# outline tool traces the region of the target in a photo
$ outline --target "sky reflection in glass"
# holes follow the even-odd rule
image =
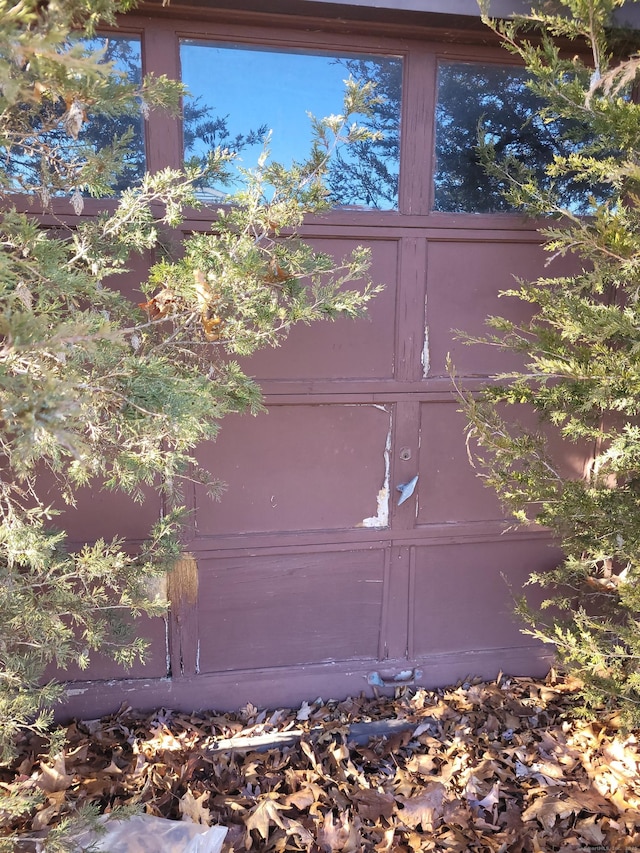
[[[254,167],[262,150],[262,142],[268,131],[272,132],[269,145],[272,158],[286,166],[293,160],[302,161],[309,153],[312,136],[308,112],[319,118],[342,112],[346,78],[373,79],[385,101],[370,117],[356,116],[356,120],[385,134],[382,142],[344,147],[333,163],[328,182],[334,204],[362,207],[397,208],[397,182],[399,167],[399,139],[402,62],[398,57],[325,54],[239,45],[226,45],[185,40],[181,44],[182,79],[193,96],[185,102],[184,133],[185,159],[202,158],[209,149],[218,145],[237,151],[241,165],[246,168]],[[210,195],[222,197],[225,187],[210,187]]]

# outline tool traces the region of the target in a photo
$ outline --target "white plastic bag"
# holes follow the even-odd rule
[[[124,820],[106,820],[106,834],[101,834],[99,838],[85,836],[77,840],[78,853],[91,844],[91,849],[105,853],[220,853],[227,829],[219,826],[209,827],[188,822],[174,821],[148,815],[140,815]]]

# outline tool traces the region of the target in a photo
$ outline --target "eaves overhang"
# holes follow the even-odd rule
[[[186,10],[200,10],[207,13],[240,14],[250,12],[260,16],[287,16],[337,22],[360,21],[404,27],[456,27],[469,30],[482,30],[478,0],[142,0],[140,11],[158,10],[170,16],[177,15]],[[489,12],[492,17],[507,18],[515,14],[526,14],[533,4],[527,0],[489,0]],[[631,0],[615,13],[616,24],[640,30],[640,0]]]

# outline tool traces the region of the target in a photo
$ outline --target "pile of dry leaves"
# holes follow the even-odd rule
[[[300,709],[267,712],[248,706],[237,714],[159,712],[144,716],[128,711],[90,723],[75,723],[67,729],[67,747],[52,761],[42,760],[38,740],[25,741],[14,773],[0,776],[0,793],[38,788],[46,794],[43,806],[26,821],[3,828],[27,834],[44,830],[89,801],[108,811],[118,804],[137,804],[149,814],[229,827],[225,851],[346,851],[511,851],[640,850],[640,750],[636,736],[582,720],[574,715],[575,693],[568,682],[501,679],[495,683],[467,684],[438,692],[406,691],[394,698],[357,698],[339,702],[303,704]]]

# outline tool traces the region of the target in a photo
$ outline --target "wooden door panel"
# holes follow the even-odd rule
[[[161,500],[158,494],[146,488],[144,502],[136,502],[129,496],[120,492],[110,492],[97,487],[87,486],[77,491],[77,507],[68,506],[52,491],[51,496],[52,505],[62,513],[55,518],[52,526],[64,528],[70,543],[91,543],[100,538],[110,540],[114,538],[130,540],[140,540],[147,537],[153,525],[161,518]]]
[[[514,321],[529,316],[527,307],[515,298],[499,297],[500,292],[517,286],[514,276],[529,278],[556,273],[543,267],[544,257],[537,243],[490,240],[438,242],[433,241],[428,244],[426,292],[429,376],[446,376],[446,360],[449,353],[457,373],[467,376],[483,376],[520,369],[525,363],[520,356],[503,352],[495,347],[481,344],[467,346],[456,336],[455,329],[470,335],[481,336],[490,331],[485,322],[490,315],[504,316]]]
[[[143,662],[136,661],[129,670],[117,663],[107,656],[97,652],[91,653],[91,663],[89,669],[83,670],[76,665],[70,665],[62,671],[50,665],[43,677],[43,682],[50,680],[90,681],[110,679],[163,678],[168,675],[167,623],[164,617],[150,618],[142,614],[137,620],[129,620],[133,637],[140,637],[147,641],[149,645]]]
[[[201,487],[196,488],[196,536],[388,526],[385,514],[388,498],[388,461],[391,425],[391,408],[377,405],[337,405],[292,405],[272,406],[268,413],[253,417],[246,415],[227,418],[216,442],[201,449],[200,457],[205,465],[228,485],[220,503],[212,501]]]
[[[520,632],[521,623],[513,616],[514,598],[522,594],[522,587],[530,572],[552,567],[557,564],[560,554],[547,543],[530,539],[518,541],[504,539],[499,542],[474,542],[416,547],[413,584],[414,594],[411,618],[412,652],[416,659],[433,654],[524,647],[534,643],[531,638]],[[532,592],[539,600],[541,596],[534,588]]]
[[[465,434],[466,417],[458,411],[458,404],[454,401],[445,403],[423,403],[420,408],[420,437],[418,497],[416,525],[440,523],[462,523],[472,521],[499,520],[505,516],[494,492],[484,486],[476,470],[470,463],[467,453]]]
[[[279,667],[339,660],[376,658],[378,654],[380,622],[384,587],[384,550],[380,548],[375,550],[359,550],[206,560],[200,562],[198,617],[201,635],[199,665],[200,672],[269,667]]]
[[[416,525],[494,521],[512,517],[507,510],[503,510],[494,490],[485,486],[482,476],[483,470],[479,464],[475,467],[470,462],[466,441],[466,417],[460,410],[455,399],[448,403],[423,403],[420,408],[420,445],[418,471],[419,475],[416,520]],[[524,406],[509,406],[504,409],[504,418],[516,435],[519,427],[546,436],[549,451],[558,465],[558,469],[564,477],[579,478],[583,476],[592,449],[586,443],[572,444],[563,439],[559,430],[549,424],[540,424],[534,412]],[[482,451],[470,440],[469,447],[472,455]]]
[[[345,257],[359,244],[372,250],[370,274],[373,282],[384,286],[384,290],[369,303],[366,317],[353,320],[341,317],[334,322],[321,322],[306,326],[295,326],[281,347],[262,350],[251,358],[242,360],[242,365],[248,374],[256,376],[260,380],[314,380],[321,379],[342,380],[391,378],[393,374],[395,333],[395,282],[397,274],[398,244],[397,240],[378,240],[315,239],[307,241],[319,251],[325,252],[338,259]],[[358,289],[362,284],[357,282],[348,289]]]

